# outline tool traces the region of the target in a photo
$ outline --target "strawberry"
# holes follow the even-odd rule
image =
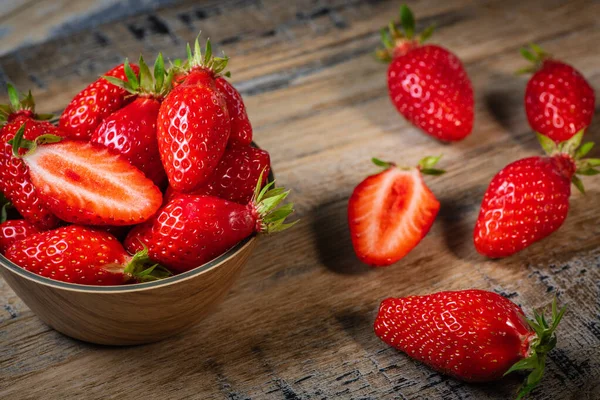
[[[131,78],[127,81],[108,76],[104,77],[109,82],[126,90],[137,97],[130,103],[110,115],[100,123],[90,138],[90,142],[104,146],[122,155],[133,165],[139,169],[158,186],[162,187],[166,181],[166,174],[161,163],[156,136],[157,120],[160,107],[162,100],[170,90],[171,73],[165,77],[164,61],[160,53],[156,60],[153,75],[141,56],[139,60],[140,72],[140,77],[135,76],[128,62],[125,60],[125,69]]]
[[[209,39],[206,43],[205,55],[203,57],[198,40],[196,38],[194,54],[189,45],[187,49],[188,57],[187,61],[183,66],[176,67],[175,78],[177,85],[187,80],[188,84],[201,82],[207,85],[215,85],[218,92],[224,97],[230,119],[231,131],[228,144],[231,146],[244,146],[248,145],[252,142],[253,132],[251,124],[247,114],[246,108],[240,93],[223,76],[230,77],[229,71],[223,74],[221,73],[226,67],[228,61],[228,57],[214,58],[211,62],[212,51]]]
[[[197,190],[191,193],[195,195],[210,195],[242,204],[248,204],[252,197],[259,178],[262,173],[262,185],[266,184],[270,168],[270,158],[269,153],[264,150],[248,146],[228,148],[210,178]],[[169,187],[166,192],[164,202],[166,203],[176,196],[181,195]]]
[[[386,168],[383,172],[367,177],[355,188],[348,202],[348,220],[353,246],[356,254],[361,261],[373,266],[388,266],[398,261],[410,252],[423,238],[427,234],[436,218],[440,205],[434,195],[423,181],[422,174],[441,175],[444,171],[433,168],[441,157],[427,157],[421,161],[416,168],[398,168],[395,164],[373,159],[374,164]]]
[[[525,48],[521,50],[522,55],[528,60],[534,63],[533,67],[524,68],[519,72],[534,72],[526,87],[525,98],[525,107],[528,120],[530,125],[534,131],[550,138],[558,143],[568,140],[581,130],[585,129],[590,125],[595,109],[595,97],[594,90],[582,75],[570,65],[554,59],[537,45],[531,44],[531,51]]]
[[[60,128],[66,133],[69,138],[80,139],[88,139],[103,119],[120,108],[127,103],[129,94],[126,90],[110,83],[102,77],[100,77],[77,94],[66,107],[60,118],[59,123]],[[132,78],[138,73],[139,69],[137,65],[131,65],[132,75],[127,76],[125,69],[124,64],[120,64],[103,75],[110,76],[123,80],[127,80]]]
[[[30,179],[28,167],[19,159],[13,156],[11,146],[8,142],[12,139],[20,128],[24,128],[24,138],[33,139],[45,133],[62,136],[62,132],[53,125],[45,120],[51,118],[53,115],[36,114],[34,100],[30,92],[20,100],[20,95],[12,85],[8,84],[8,89],[10,105],[0,105],[0,125],[4,124],[0,129],[0,190],[26,220],[41,230],[51,229],[59,225],[59,220],[40,199],[37,191]]]
[[[41,232],[37,227],[24,219],[12,220],[7,220],[7,209],[11,204],[9,201],[2,206],[0,213],[0,254],[5,254],[6,250],[14,243],[24,239],[32,234]]]
[[[600,165],[600,159],[582,159],[592,149],[593,143],[586,143],[578,149],[583,135],[583,130],[567,141],[557,145],[548,137],[538,134],[539,140],[549,156],[545,157],[530,157],[511,163],[494,176],[485,193],[474,231],[474,241],[477,251],[483,255],[493,258],[509,256],[548,236],[559,228],[566,218],[569,209],[570,183],[574,183],[579,190],[584,191],[581,181],[576,174],[593,175],[600,172],[592,167]]]
[[[13,154],[22,158],[29,168],[31,180],[41,198],[54,214],[65,221],[78,224],[95,225],[132,225],[146,221],[157,211],[162,202],[162,193],[144,174],[118,155],[112,154],[109,150],[87,143],[69,140],[61,141],[59,137],[45,134],[34,141],[24,140],[22,127],[13,140]],[[18,155],[19,147],[25,147],[29,149],[25,155]],[[44,142],[52,144],[37,146]]]
[[[12,245],[6,252],[6,257],[22,268],[39,275],[60,281],[89,285],[116,285],[153,280],[170,275],[165,270],[154,266],[145,269],[144,265],[149,261],[147,252],[143,251],[131,257],[124,249],[117,239],[108,233],[76,225],[71,225],[50,231],[34,234]]]
[[[422,45],[433,33],[432,27],[425,30],[419,37],[415,37],[414,26],[414,18],[409,8],[404,5],[401,8],[401,26],[404,31],[404,35],[392,21],[389,26],[389,30],[382,29],[381,34],[385,48],[377,51],[376,56],[384,62],[390,62],[388,69],[388,87],[391,100],[399,112],[414,125],[433,137],[443,141],[455,141],[462,140],[471,133],[474,119],[474,98],[471,82],[459,58],[448,50],[436,45]]]
[[[496,293],[473,289],[469,290],[441,292],[422,296],[410,296],[402,298],[388,298],[381,303],[374,325],[375,333],[386,343],[404,352],[410,357],[419,361],[440,372],[468,382],[482,382],[496,380],[513,371],[528,370],[532,371],[518,394],[519,399],[531,391],[541,381],[547,354],[556,344],[555,330],[566,309],[558,311],[555,300],[552,305],[552,319],[549,325],[542,314],[535,313],[535,321],[527,321],[520,307]]]
[[[176,272],[184,272],[199,266],[219,256],[244,239],[255,233],[272,233],[287,229],[295,223],[285,225],[284,221],[293,211],[293,204],[287,204],[277,209],[275,208],[290,194],[282,188],[272,189],[273,182],[261,189],[258,185],[253,201],[245,205],[210,196],[196,196],[190,195],[175,198],[165,205],[149,222],[131,231],[125,242],[128,251],[134,251],[141,246],[140,241],[148,248],[150,258]]]

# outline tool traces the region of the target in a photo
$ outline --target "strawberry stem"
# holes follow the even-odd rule
[[[172,82],[174,73],[174,69],[165,70],[163,55],[159,53],[155,61],[154,67],[152,72],[144,60],[141,54],[138,62],[140,70],[139,77],[135,74],[127,59],[124,61],[124,69],[127,80],[122,80],[116,77],[110,76],[104,76],[102,77],[114,85],[122,88],[132,94],[137,95],[153,97],[158,99],[162,99],[169,93],[172,88]]]
[[[258,231],[264,233],[273,233],[282,231],[288,229],[300,221],[299,220],[289,223],[285,223],[286,218],[294,212],[293,203],[289,203],[279,207],[282,202],[286,199],[290,192],[284,188],[274,188],[275,181],[270,182],[262,188],[264,169],[259,177],[252,202],[258,215],[259,224]]]
[[[136,253],[132,258],[124,270],[124,274],[131,276],[138,282],[148,282],[166,278],[173,275],[168,269],[159,264],[154,264],[148,267],[148,264],[152,263],[148,253],[148,249],[142,242],[143,249]]]
[[[21,158],[28,154],[32,153],[36,149],[39,144],[44,144],[55,143],[60,142],[63,138],[55,135],[49,134],[40,135],[33,141],[28,140],[24,138],[25,127],[26,123],[23,123],[12,139],[7,142],[12,145],[13,156],[17,158]],[[20,154],[19,150],[22,148],[27,150],[24,154]]]
[[[552,304],[552,318],[549,325],[542,313],[534,312],[534,320],[526,320],[537,335],[530,344],[530,355],[514,364],[504,375],[506,375],[514,371],[527,370],[531,371],[524,383],[519,390],[517,400],[521,399],[531,392],[539,383],[543,376],[547,354],[556,346],[557,341],[555,331],[563,316],[566,310],[566,306],[564,306],[558,311],[556,296]]]
[[[186,73],[194,69],[199,68],[207,70],[216,76],[221,75],[230,76],[229,72],[222,72],[226,69],[229,59],[227,56],[223,55],[222,57],[214,57],[212,50],[212,45],[209,38],[206,42],[204,52],[203,54],[199,41],[201,33],[199,33],[194,43],[194,49],[193,53],[189,42],[186,48],[187,56],[187,60],[183,65],[174,63],[173,68]]]

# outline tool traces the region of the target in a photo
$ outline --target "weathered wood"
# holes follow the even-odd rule
[[[0,57],[0,79],[10,80],[23,88],[32,87],[42,111],[59,110],[75,92],[121,59],[161,51],[170,58],[183,57],[184,42],[192,40],[200,29],[231,57],[232,80],[244,93],[258,144],[270,151],[279,184],[289,187],[303,221],[292,230],[262,241],[230,294],[217,312],[186,333],[150,346],[116,349],[87,345],[66,338],[44,326],[4,283],[0,290],[0,380],[0,398],[153,398],[308,399],[503,399],[512,397],[520,381],[518,375],[490,385],[469,385],[436,374],[380,342],[370,328],[379,302],[383,297],[471,287],[499,291],[523,306],[526,311],[549,304],[555,294],[570,308],[560,329],[558,349],[551,354],[544,385],[531,397],[541,399],[600,398],[600,219],[595,198],[600,190],[600,181],[586,178],[587,196],[573,194],[569,218],[558,233],[515,256],[495,262],[484,259],[473,250],[471,237],[481,198],[491,176],[510,161],[540,152],[521,106],[526,78],[514,76],[513,71],[525,64],[516,50],[532,40],[576,66],[597,89],[600,85],[598,52],[600,3],[591,1],[421,1],[411,5],[423,24],[439,22],[434,41],[452,49],[462,58],[475,86],[477,115],[474,133],[463,142],[445,146],[420,133],[396,113],[387,96],[384,65],[374,62],[370,52],[378,44],[377,30],[398,12],[396,1],[341,0],[284,2],[275,0],[198,2],[186,0],[154,13],[130,17]],[[426,154],[441,154],[446,176],[426,180],[443,206],[431,232],[411,254],[389,269],[372,270],[360,264],[352,252],[346,222],[346,201],[354,186],[367,174],[374,172],[368,161],[371,156],[412,164]],[[600,141],[600,121],[597,114],[587,138]]]

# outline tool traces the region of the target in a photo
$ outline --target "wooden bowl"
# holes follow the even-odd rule
[[[109,345],[129,345],[155,342],[180,332],[199,321],[224,298],[256,245],[257,237],[251,236],[211,262],[189,271],[160,281],[122,286],[91,286],[67,283],[49,279],[25,270],[0,255],[0,273],[12,289],[41,320],[56,330],[71,337],[88,342]]]

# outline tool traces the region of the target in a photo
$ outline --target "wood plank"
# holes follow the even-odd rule
[[[377,29],[398,11],[396,1],[302,1],[295,3],[266,1],[226,1],[201,5],[188,0],[150,14],[127,18],[14,54],[0,57],[0,71],[21,87],[35,85],[42,111],[57,109],[90,80],[124,57],[161,50],[169,57],[182,57],[183,43],[193,39],[200,29],[231,57],[234,81],[243,91],[259,144],[271,152],[278,182],[292,189],[302,222],[291,231],[262,240],[229,297],[214,314],[185,334],[150,346],[121,349],[105,348],[72,341],[45,327],[6,286],[0,286],[0,366],[0,398],[66,397],[107,398],[139,397],[148,398],[319,399],[323,398],[404,399],[502,399],[511,397],[519,383],[518,375],[490,385],[470,385],[436,374],[381,343],[370,328],[380,299],[389,296],[473,287],[497,291],[522,305],[527,312],[548,304],[555,293],[570,309],[559,331],[559,348],[551,354],[544,385],[531,398],[600,398],[600,298],[600,224],[595,199],[600,183],[587,178],[588,196],[573,195],[569,218],[558,233],[513,257],[493,262],[480,257],[471,246],[471,234],[483,192],[494,173],[514,159],[540,153],[521,108],[526,77],[515,77],[512,72],[524,64],[516,50],[532,40],[576,66],[595,87],[600,87],[599,55],[589,50],[600,40],[596,17],[600,11],[600,3],[587,1],[528,2],[491,0],[479,2],[423,0],[414,4],[415,14],[440,23],[434,41],[453,49],[463,60],[475,86],[477,114],[474,133],[463,142],[444,146],[423,135],[397,115],[386,96],[385,66],[374,62],[370,53],[377,44]],[[444,153],[442,164],[449,174],[426,180],[443,204],[440,215],[430,234],[411,254],[389,269],[372,270],[360,264],[352,252],[346,224],[346,201],[355,184],[374,170],[367,162],[372,155],[414,164],[422,155]],[[600,141],[600,120],[595,118],[588,137]],[[167,28],[157,29],[156,18]]]

